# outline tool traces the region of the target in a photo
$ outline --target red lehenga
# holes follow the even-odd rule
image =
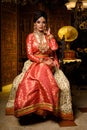
[[[71,99],[70,91],[70,87],[69,83],[67,79],[63,73],[59,68],[59,66],[56,54],[55,52],[58,48],[58,46],[54,38],[53,37],[50,41],[45,35],[45,42],[40,46],[37,39],[37,34],[36,36],[33,32],[32,34],[29,34],[26,41],[26,45],[28,58],[29,59],[24,65],[24,67],[21,74],[17,76],[14,80],[13,85],[6,108],[6,114],[13,114],[13,112],[16,117],[24,116],[23,115],[29,114],[33,112],[37,113],[41,110],[46,112],[49,111],[56,115],[56,116],[60,116],[61,118],[71,120],[73,119],[73,115]],[[47,64],[45,63],[49,61],[50,58],[53,62],[49,62],[49,64]]]

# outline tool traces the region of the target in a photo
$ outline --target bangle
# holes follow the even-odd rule
[[[48,36],[48,38],[49,40],[53,38],[53,35],[52,34]]]

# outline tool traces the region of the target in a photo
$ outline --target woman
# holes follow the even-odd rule
[[[46,30],[47,22],[47,16],[45,12],[43,11],[37,11],[35,14],[33,21],[34,23],[34,32],[28,35],[26,41],[26,46],[28,61],[25,62],[23,69],[21,74],[17,76],[14,80],[13,85],[6,108],[6,114],[13,114],[13,112],[16,117],[18,117],[32,113],[35,113],[42,116],[46,116],[49,112],[63,119],[69,120],[73,120],[73,115],[71,99],[70,91],[70,87],[69,83],[67,79],[61,70],[60,70],[58,61],[56,53],[57,48],[58,50],[58,45],[52,34],[50,33],[50,29]]]

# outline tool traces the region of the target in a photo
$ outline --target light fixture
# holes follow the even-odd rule
[[[65,3],[65,5],[67,9],[67,10],[71,10],[75,8],[77,4],[82,7],[80,8],[83,9],[87,9],[87,0],[69,0],[69,2]]]
[[[72,10],[73,11],[74,21],[73,26],[77,28],[78,30],[78,28],[83,29],[87,29],[86,25],[87,27],[87,0],[68,0],[70,1],[65,4],[65,5],[67,9],[68,10]]]

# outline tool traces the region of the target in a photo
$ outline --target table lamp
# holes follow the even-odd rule
[[[78,36],[78,31],[76,30],[77,29],[72,26],[64,26],[58,30],[58,36],[60,40],[64,39],[64,47],[65,45],[64,54],[64,59],[75,59],[75,51],[70,49],[70,46],[71,42],[75,40]]]

